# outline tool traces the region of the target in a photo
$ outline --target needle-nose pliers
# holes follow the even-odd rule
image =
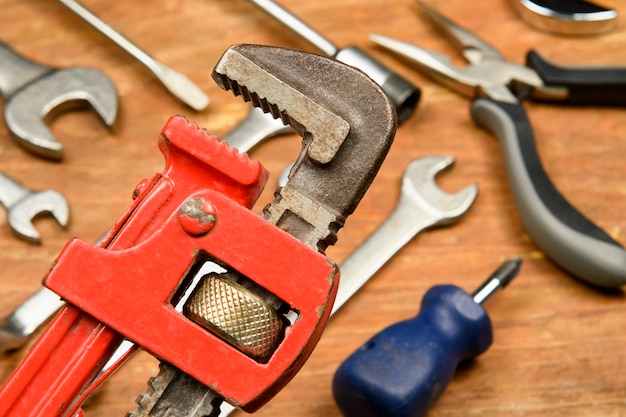
[[[622,246],[573,207],[559,192],[544,170],[537,151],[531,125],[521,102],[523,98],[554,101],[564,104],[626,106],[626,69],[618,68],[577,69],[554,66],[532,51],[528,53],[526,66],[505,61],[501,53],[489,44],[418,1],[419,6],[435,25],[446,35],[470,63],[466,66],[460,67],[452,64],[448,56],[407,43],[379,35],[369,35],[373,42],[407,59],[438,82],[473,99],[471,105],[471,116],[477,124],[493,133],[500,141],[508,179],[516,206],[526,230],[540,249],[557,264],[574,276],[594,285],[604,287],[617,287],[626,284],[626,252]]]

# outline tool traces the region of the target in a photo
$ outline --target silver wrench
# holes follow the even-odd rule
[[[97,113],[107,126],[112,126],[117,117],[118,103],[117,91],[109,78],[98,70],[92,68],[76,67],[57,69],[36,63],[20,55],[0,41],[0,93],[5,101],[4,113],[7,126],[18,144],[36,155],[59,161],[63,156],[63,147],[52,134],[45,123],[48,117],[56,114],[56,111],[66,110],[71,106],[89,104]]]
[[[35,191],[27,188],[21,184],[4,174],[0,172],[0,203],[7,209],[7,213],[8,224],[15,233],[22,238],[28,241],[36,243],[40,243],[40,236],[34,227],[32,223],[33,218],[44,213],[50,213],[63,228],[67,225],[69,214],[69,208],[67,200],[59,192],[52,190]]]
[[[335,313],[388,261],[415,236],[422,231],[434,227],[449,225],[459,220],[468,210],[476,199],[478,188],[476,184],[472,184],[453,194],[449,194],[438,187],[435,181],[436,175],[453,164],[454,158],[450,156],[431,156],[412,161],[404,171],[400,199],[389,217],[358,247],[340,264],[341,278],[331,316]],[[220,417],[228,416],[236,409],[227,403],[222,403]]]
[[[354,251],[340,264],[341,278],[335,303],[331,315],[335,312],[355,293],[390,259],[417,234],[429,228],[452,224],[461,218],[472,205],[477,195],[478,186],[474,183],[453,194],[448,193],[439,188],[434,180],[436,175],[453,164],[454,158],[450,156],[432,156],[419,159],[409,164],[403,175],[400,198],[395,208],[388,218]]]

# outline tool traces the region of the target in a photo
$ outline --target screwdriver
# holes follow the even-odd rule
[[[488,349],[493,339],[491,321],[481,304],[506,285],[518,274],[522,260],[515,258],[505,262],[471,295],[455,285],[437,285],[428,290],[423,299],[420,312],[416,317],[391,325],[370,339],[343,362],[336,372],[333,381],[333,395],[338,406],[346,417],[418,417],[424,415],[441,395],[453,377],[458,364],[462,361],[479,355]]]
[[[108,38],[136,59],[155,75],[167,89],[176,97],[184,103],[196,111],[200,111],[206,108],[210,101],[209,97],[196,85],[188,78],[184,75],[176,71],[157,60],[145,52],[108,25],[97,16],[76,0],[58,0],[64,5],[73,12],[91,25],[102,34]]]

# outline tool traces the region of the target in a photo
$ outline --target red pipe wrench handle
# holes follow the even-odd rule
[[[122,340],[122,336],[78,309],[68,305],[61,310],[26,358],[15,371],[13,377],[8,380],[0,394],[0,416],[69,416],[79,412],[81,393],[87,390],[108,359]]]

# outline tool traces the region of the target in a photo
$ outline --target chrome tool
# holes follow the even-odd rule
[[[36,155],[59,161],[63,156],[63,147],[52,134],[45,123],[46,118],[52,116],[57,111],[69,108],[73,105],[90,104],[107,126],[112,126],[117,117],[118,103],[117,91],[109,78],[96,69],[77,67],[57,69],[36,63],[18,54],[5,44],[0,42],[0,93],[5,101],[4,113],[7,126],[19,145]]]

